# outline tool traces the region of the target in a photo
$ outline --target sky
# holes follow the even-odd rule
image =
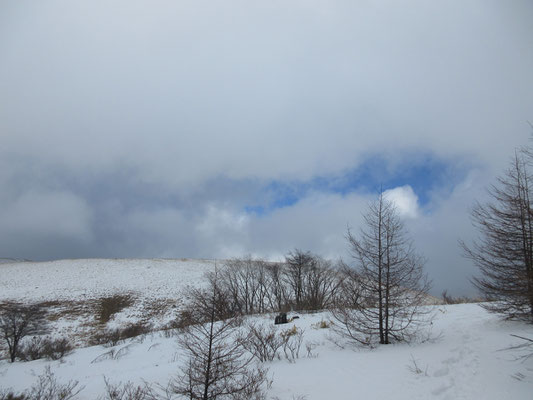
[[[474,202],[487,200],[486,188],[504,171],[515,148],[527,144],[532,134],[533,100],[533,2],[526,0],[504,2],[497,0],[358,0],[302,1],[217,0],[14,1],[0,0],[0,258],[43,260],[104,257],[117,258],[227,258],[249,254],[277,261],[295,247],[350,262],[345,234],[348,228],[358,230],[369,203],[383,190],[394,200],[419,252],[425,255],[434,293],[447,289],[451,295],[474,294],[469,278],[477,271],[462,255],[457,240],[471,241],[476,235],[468,216]]]

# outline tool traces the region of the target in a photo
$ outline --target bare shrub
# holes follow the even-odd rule
[[[67,338],[63,337],[61,338],[45,340],[44,353],[45,358],[52,360],[58,360],[69,354],[73,351],[73,346]]]
[[[23,361],[29,361],[44,358],[51,360],[57,360],[61,359],[66,355],[71,353],[73,349],[71,342],[66,338],[56,338],[36,336],[31,339],[31,340],[24,342],[19,351],[19,358]]]
[[[128,294],[116,294],[111,296],[105,297],[98,299],[96,310],[97,314],[97,319],[100,324],[104,324],[108,322],[113,315],[134,304],[134,300],[132,295]]]
[[[40,307],[33,305],[28,306],[16,303],[12,303],[5,306],[0,317],[0,334],[2,338],[7,345],[9,358],[11,362],[15,361],[19,352],[22,339],[27,336],[43,333],[47,329],[47,324],[45,318],[45,311]]]
[[[122,328],[119,329],[121,339],[123,340],[144,335],[152,331],[152,326],[147,324],[139,323],[131,323]]]
[[[120,348],[114,348],[96,357],[96,358],[91,361],[91,365],[93,363],[97,363],[102,361],[110,359],[111,360],[117,360],[129,353],[131,345],[132,344],[127,344],[129,345],[125,345]]]
[[[301,347],[305,330],[299,329],[295,325],[293,327],[287,330],[281,332],[281,336],[283,340],[283,351],[287,360],[290,362],[295,362],[299,357]]]
[[[13,399],[42,400],[68,400],[75,399],[84,388],[83,386],[80,387],[78,381],[69,381],[68,383],[64,384],[59,383],[52,372],[49,366],[47,366],[44,373],[38,377],[37,382],[28,390],[23,393],[15,396],[24,396],[22,397],[13,397]]]
[[[24,393],[16,393],[11,390],[12,389],[1,389],[0,387],[0,400],[29,400]]]
[[[123,327],[112,329],[107,329],[100,331],[93,335],[91,342],[91,344],[95,345],[114,346],[128,339],[146,334],[151,331],[151,326],[141,323],[132,323]]]
[[[273,326],[258,325],[253,323],[248,323],[245,328],[245,334],[240,337],[239,340],[242,346],[261,362],[272,361],[279,356],[278,351],[283,347],[284,339],[282,336],[277,334],[277,329]]]
[[[169,324],[169,328],[172,329],[182,329],[186,327],[195,323],[194,313],[193,306],[189,306],[182,310],[181,310],[179,314],[177,319]]]
[[[121,340],[119,329],[107,329],[105,330],[99,331],[93,335],[90,341],[90,345],[102,345],[105,347],[109,347],[116,346]]]
[[[407,365],[407,369],[411,372],[416,375],[425,374],[423,375],[428,376],[427,369],[428,371],[428,367],[427,364],[423,370],[415,358],[411,354],[411,361],[409,365]]]
[[[17,354],[18,358],[22,361],[30,361],[39,359],[43,358],[42,350],[43,348],[43,338],[39,336],[35,336],[21,344]]]
[[[100,396],[98,400],[155,400],[159,397],[154,392],[153,388],[148,383],[144,383],[144,385],[136,385],[131,382],[112,384],[105,376],[104,379],[106,387],[106,392],[104,396]]]
[[[308,358],[314,358],[318,357],[318,354],[312,352],[318,347],[318,343],[316,342],[306,342],[306,353]]]

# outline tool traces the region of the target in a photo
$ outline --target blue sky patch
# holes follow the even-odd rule
[[[354,192],[365,193],[378,193],[380,189],[386,190],[401,186],[410,185],[417,195],[421,206],[425,206],[429,203],[432,191],[439,189],[451,190],[459,182],[463,180],[471,165],[464,160],[438,158],[428,154],[409,154],[392,161],[381,155],[374,155],[366,159],[356,167],[334,176],[319,176],[307,181],[273,181],[264,187],[263,192],[264,203],[245,206],[245,212],[264,216],[277,209],[292,206],[312,192],[334,193],[344,195]]]

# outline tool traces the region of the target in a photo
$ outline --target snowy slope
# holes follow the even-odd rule
[[[469,399],[499,400],[504,399],[531,399],[533,391],[533,358],[523,363],[515,358],[525,353],[505,349],[521,342],[509,334],[533,337],[533,326],[519,323],[505,323],[475,304],[436,306],[436,317],[431,328],[433,340],[410,345],[404,344],[383,346],[376,349],[341,349],[329,340],[332,335],[329,329],[315,329],[312,324],[328,317],[327,313],[302,316],[293,323],[305,330],[304,343],[315,343],[314,357],[307,357],[305,347],[301,352],[301,356],[294,364],[282,359],[267,364],[274,382],[267,397],[291,400],[296,398],[315,399]],[[143,380],[164,385],[177,374],[184,360],[179,354],[175,338],[155,333],[143,340],[136,340],[116,346],[114,350],[125,349],[122,356],[115,359],[101,357],[111,349],[98,346],[81,349],[66,357],[63,362],[38,361],[10,364],[4,361],[0,362],[0,387],[12,387],[19,390],[29,387],[49,364],[60,381],[77,380],[86,388],[80,394],[81,399],[93,399],[104,392],[104,375],[112,382],[129,381],[142,384]],[[412,359],[415,360],[421,372],[416,374]],[[278,326],[278,329],[286,329],[292,325]],[[266,323],[272,323],[271,319],[260,318]]]
[[[210,260],[168,259],[80,259],[78,260],[64,260],[49,262],[21,262],[0,264],[0,301],[12,300],[25,301],[76,300],[87,298],[97,298],[111,293],[132,292],[140,295],[145,294],[153,298],[171,298],[176,296],[185,285],[200,285],[205,272],[214,269],[214,261]]]

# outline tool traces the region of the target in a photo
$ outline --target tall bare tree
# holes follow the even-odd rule
[[[309,310],[322,310],[330,307],[334,302],[340,282],[337,270],[333,268],[331,262],[318,256],[314,256],[315,260],[305,271],[303,297],[303,307]]]
[[[265,263],[264,265],[266,282],[268,289],[268,298],[271,311],[287,311],[290,294],[284,278],[284,264],[280,263]]]
[[[247,315],[257,313],[263,313],[270,309],[272,304],[271,293],[271,284],[267,269],[268,263],[260,259],[256,259],[249,255],[243,258],[236,258],[226,261],[217,276],[217,284],[220,289],[228,294],[231,302],[239,313]]]
[[[357,237],[348,229],[347,236],[352,256],[356,264],[355,271],[344,269],[345,281],[355,286],[350,290],[343,288],[343,296],[348,302],[335,306],[334,315],[341,324],[342,330],[353,340],[359,343],[370,344],[375,342],[374,337],[379,337],[379,344],[386,344],[408,338],[424,319],[425,313],[422,308],[429,285],[427,278],[423,271],[424,259],[415,252],[412,241],[408,238],[404,225],[393,204],[381,193],[377,201],[371,204],[368,211],[364,216],[364,226]]]
[[[533,322],[533,211],[531,193],[533,175],[531,171],[532,155],[527,149],[516,150],[512,163],[503,176],[488,190],[491,200],[485,204],[476,203],[471,214],[473,224],[480,234],[480,238],[469,245],[461,242],[466,256],[472,260],[481,272],[481,276],[473,278],[473,283],[484,296],[495,301],[483,305],[490,311],[502,314],[511,319],[525,319]]]
[[[289,252],[285,259],[286,266],[285,271],[286,279],[291,289],[295,307],[299,310],[303,308],[304,302],[305,278],[309,270],[310,269],[316,266],[316,258],[309,252],[305,252],[296,248],[294,251]]]
[[[253,355],[248,354],[238,339],[238,329],[241,321],[240,317],[232,317],[220,312],[220,304],[228,304],[228,300],[220,298],[225,294],[217,289],[216,276],[210,292],[205,291],[202,299],[196,298],[194,311],[197,315],[195,322],[185,327],[178,340],[185,352],[188,359],[187,363],[183,368],[181,374],[174,383],[172,388],[175,393],[190,399],[212,400],[219,399],[261,399],[262,387],[266,377],[266,371],[253,365]]]

